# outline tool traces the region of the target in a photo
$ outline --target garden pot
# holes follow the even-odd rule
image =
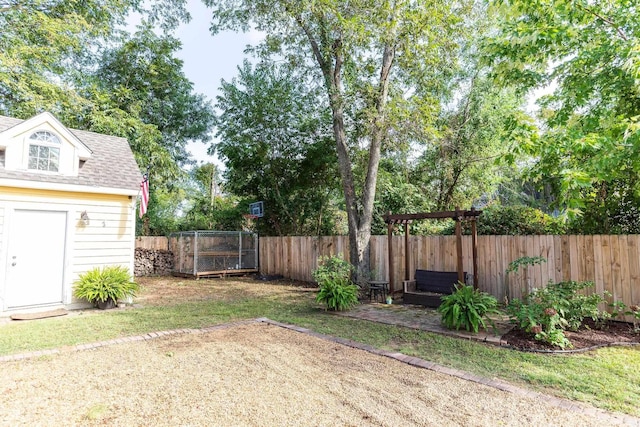
[[[111,309],[115,307],[117,305],[116,304],[115,300],[111,298],[108,298],[104,301],[97,301],[97,306],[98,308],[103,310],[107,309]]]

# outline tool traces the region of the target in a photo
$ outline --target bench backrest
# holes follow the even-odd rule
[[[450,294],[455,290],[454,286],[458,281],[458,272],[445,272],[426,270],[416,270],[415,278],[417,290],[427,292],[433,292],[446,294]],[[466,273],[463,274],[466,278]]]

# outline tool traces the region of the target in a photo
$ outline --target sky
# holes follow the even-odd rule
[[[186,76],[194,85],[194,92],[202,94],[214,105],[221,80],[230,81],[237,73],[237,68],[246,57],[244,51],[247,44],[256,44],[263,38],[259,32],[243,33],[224,32],[212,37],[209,28],[212,14],[200,0],[189,0],[187,6],[192,18],[190,22],[179,27],[174,35],[182,41],[182,50],[175,56],[184,61],[183,70]],[[213,162],[221,166],[221,162],[207,154],[207,149],[210,144],[191,143],[186,147],[198,162]]]

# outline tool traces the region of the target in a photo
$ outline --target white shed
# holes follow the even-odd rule
[[[79,275],[95,267],[121,265],[133,270],[135,242],[135,209],[142,176],[126,139],[67,128],[52,115],[45,112],[27,120],[0,116],[0,314],[9,314],[13,312],[42,310],[62,307],[73,308],[86,304],[72,297],[72,285]]]

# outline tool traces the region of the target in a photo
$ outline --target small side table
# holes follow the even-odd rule
[[[379,294],[382,298],[382,303],[386,302],[386,297],[388,293],[388,281],[368,281],[369,289],[369,295],[370,301],[374,298],[377,303],[378,299]]]

